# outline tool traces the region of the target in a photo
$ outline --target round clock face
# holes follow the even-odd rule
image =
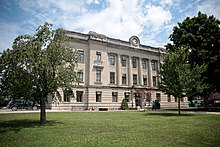
[[[133,38],[132,41],[132,45],[137,46],[138,46],[139,42],[137,38]]]

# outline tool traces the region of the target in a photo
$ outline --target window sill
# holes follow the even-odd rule
[[[103,83],[101,82],[94,82],[94,84],[99,84],[99,85]]]

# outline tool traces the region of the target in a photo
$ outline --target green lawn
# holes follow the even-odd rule
[[[220,146],[220,115],[216,115],[193,113],[185,113],[181,116],[176,116],[177,112],[165,112],[161,111],[155,112],[150,111],[146,112],[133,112],[128,111],[126,112],[79,112],[47,113],[48,124],[45,126],[40,126],[38,122],[39,120],[39,113],[27,114],[0,114],[0,146],[19,146],[26,147],[39,146],[43,147],[67,146],[86,146],[84,147],[92,146],[96,147],[99,146],[101,147],[110,146],[114,147],[121,146],[137,147],[156,146]]]

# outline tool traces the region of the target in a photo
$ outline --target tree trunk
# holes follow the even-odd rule
[[[178,111],[179,111],[178,115],[180,115],[180,98],[178,98]]]
[[[46,102],[43,97],[42,99],[41,97],[41,102],[40,100],[41,106],[40,119],[40,123],[41,125],[45,125],[46,123]]]

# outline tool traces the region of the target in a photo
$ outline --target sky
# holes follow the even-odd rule
[[[128,41],[131,36],[135,35],[139,37],[141,44],[156,47],[162,47],[170,42],[169,37],[172,32],[173,27],[177,25],[178,22],[182,22],[187,17],[193,17],[197,15],[199,11],[208,15],[213,15],[218,19],[220,19],[220,0],[0,0],[0,52],[7,48],[11,48],[13,41],[17,36],[26,34],[33,35],[38,27],[46,22],[53,24],[53,29],[62,28],[72,31],[75,31],[87,34],[90,31],[94,31],[100,34],[103,34],[109,37]]]

